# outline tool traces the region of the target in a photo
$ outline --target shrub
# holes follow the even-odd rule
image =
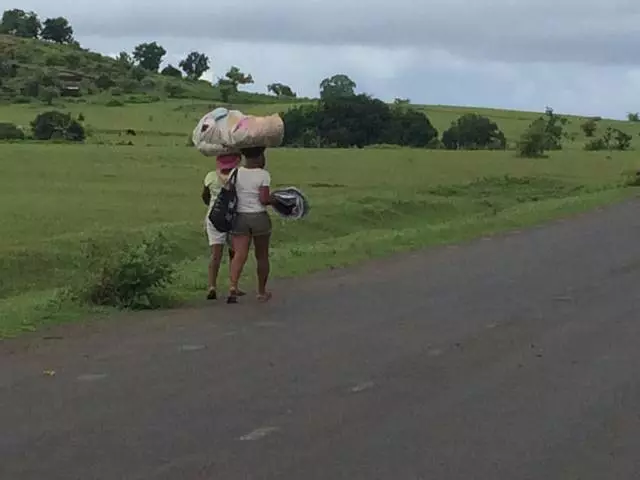
[[[121,107],[125,105],[123,101],[113,98],[109,100],[104,104],[108,107]]]
[[[101,90],[107,90],[112,87],[115,86],[115,82],[107,75],[105,74],[101,74],[95,81],[95,86]]]
[[[72,118],[70,114],[53,110],[41,113],[31,123],[34,138],[38,140],[64,140],[78,142],[83,141],[86,135],[84,128],[78,121]]]
[[[174,270],[170,257],[174,245],[169,244],[163,235],[159,234],[154,237],[145,239],[135,244],[126,244],[118,251],[108,251],[94,243],[88,243],[84,250],[88,278],[80,290],[80,297],[94,305],[109,306],[126,309],[143,309],[156,308],[163,303],[163,290],[173,282]]]
[[[452,123],[450,128],[443,133],[442,142],[445,148],[452,150],[461,149],[467,149],[471,150],[482,149],[506,149],[506,138],[495,122],[486,117],[472,113],[460,116],[457,121]]]
[[[24,132],[16,125],[12,123],[0,123],[0,140],[24,140],[25,136]]]
[[[640,113],[636,112],[632,112],[634,113],[628,113],[627,117],[629,122],[640,122]]]
[[[532,122],[527,129],[522,135],[516,145],[517,155],[526,158],[531,158],[542,157],[546,149],[547,140],[546,125],[545,120],[541,117]]]
[[[595,138],[586,143],[584,149],[587,151],[599,151],[608,149],[608,147],[603,138]]]
[[[593,137],[597,129],[597,121],[594,119],[588,119],[583,123],[581,124],[581,128],[584,133],[586,137]]]

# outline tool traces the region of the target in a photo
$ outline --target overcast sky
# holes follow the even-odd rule
[[[250,89],[264,92],[266,84],[276,81],[288,84],[301,95],[316,97],[320,80],[335,73],[346,73],[357,82],[358,90],[388,100],[401,96],[417,103],[488,106],[542,111],[548,104],[558,112],[623,117],[630,111],[640,111],[640,0],[199,0],[110,0],[103,2],[84,0],[21,0],[13,6],[37,12],[41,17],[64,16],[70,20],[81,45],[111,55],[145,41],[158,41],[168,51],[167,60],[175,64],[190,50],[202,51],[211,58],[213,78],[222,75],[231,64],[251,73],[257,83]]]

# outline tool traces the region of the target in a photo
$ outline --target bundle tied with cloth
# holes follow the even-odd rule
[[[282,143],[284,136],[284,123],[281,117],[276,114],[265,116],[259,116],[247,115],[237,110],[229,110],[225,108],[217,108],[201,118],[194,130],[192,136],[193,143],[199,152],[206,156],[214,156],[236,154],[243,148],[260,147],[277,147]]]

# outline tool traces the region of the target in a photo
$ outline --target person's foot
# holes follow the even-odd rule
[[[264,292],[266,293],[258,294],[257,299],[259,302],[264,303],[268,302],[272,297],[272,293],[270,292]]]
[[[217,293],[215,288],[210,288],[207,295],[207,300],[216,300],[217,298]]]
[[[232,288],[229,292],[226,303],[229,304],[236,304],[238,301],[239,291],[236,289]]]

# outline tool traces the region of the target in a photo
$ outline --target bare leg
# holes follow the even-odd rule
[[[255,255],[257,266],[258,290],[258,297],[262,300],[268,300],[270,296],[266,289],[270,271],[269,249],[270,243],[270,234],[267,234],[254,237],[254,243]]]
[[[208,268],[208,299],[216,299],[216,294],[217,280],[223,254],[224,245],[219,244],[211,246],[211,253]]]
[[[248,256],[248,252],[251,239],[251,236],[234,235],[232,239],[234,253],[230,268],[230,293],[228,301],[230,303],[234,303],[238,293],[238,283]]]

